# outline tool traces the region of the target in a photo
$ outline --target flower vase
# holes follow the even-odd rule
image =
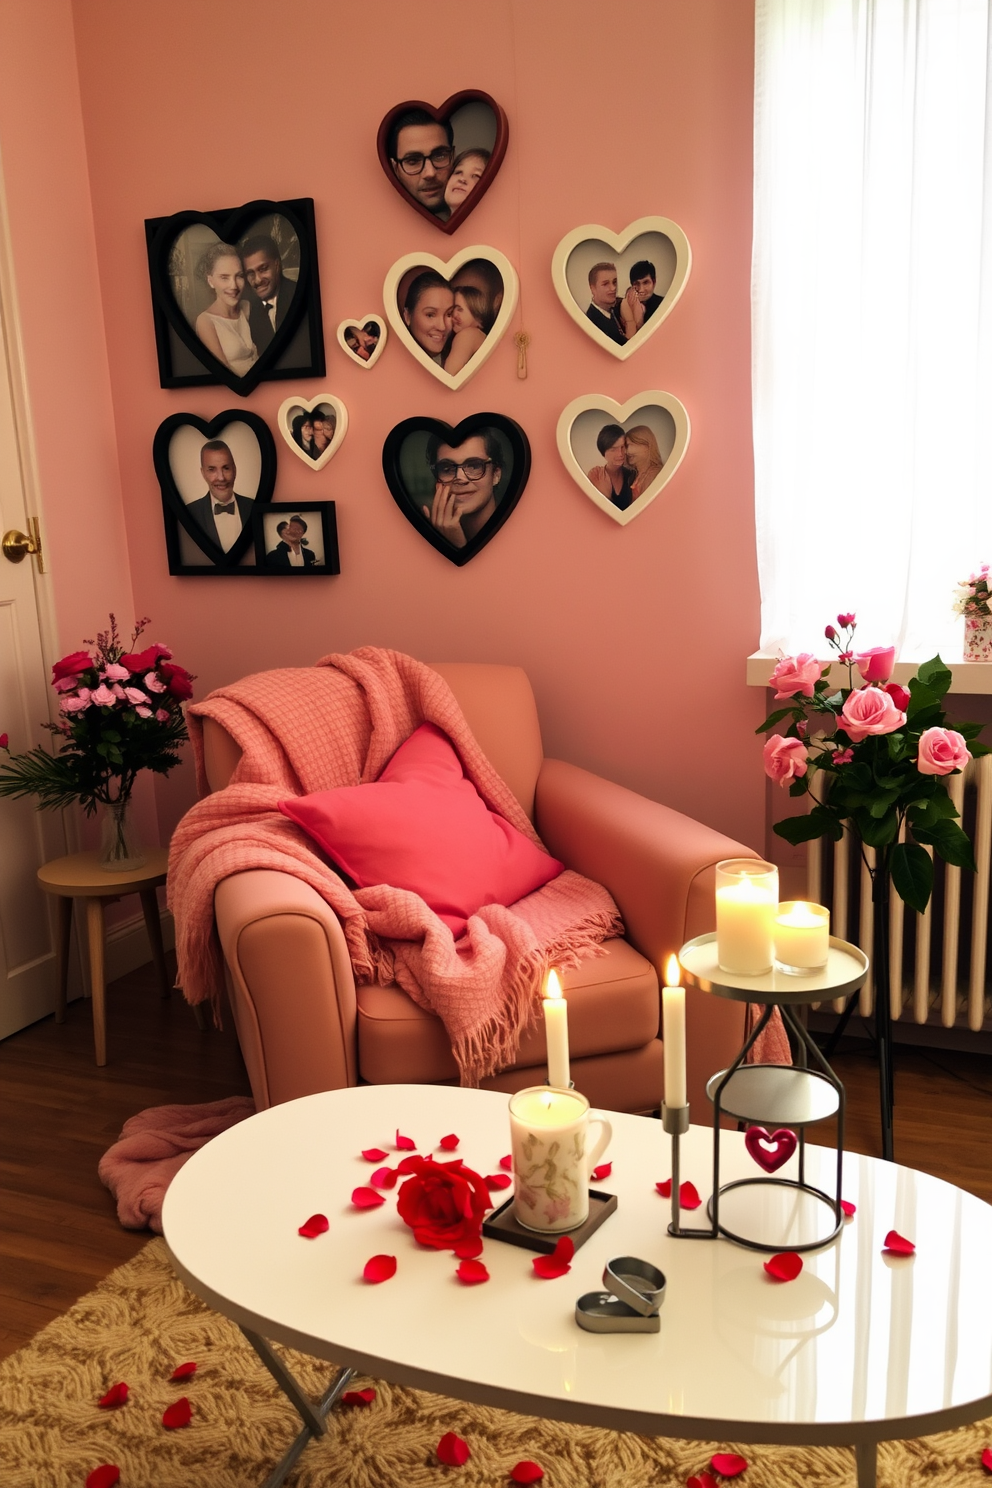
[[[963,659],[967,661],[992,661],[992,616],[979,616],[965,616],[965,625]]]
[[[100,867],[107,872],[128,872],[141,868],[147,861],[146,856],[138,846],[135,827],[130,808],[130,797],[103,804],[101,822],[101,836]]]

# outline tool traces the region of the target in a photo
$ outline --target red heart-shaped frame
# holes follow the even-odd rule
[[[474,209],[485,194],[498,172],[507,148],[509,130],[507,117],[500,105],[488,93],[469,89],[452,95],[439,107],[420,101],[406,101],[390,110],[380,123],[377,139],[377,151],[384,174],[403,200],[423,217],[444,233],[449,234],[455,231]],[[408,110],[422,110],[443,125],[461,108],[472,103],[482,103],[491,110],[496,120],[496,136],[489,161],[479,181],[460,206],[453,211],[447,221],[443,221],[414,198],[399,181],[391,165],[387,145],[389,134],[395,120]]]
[[[795,1133],[787,1128],[780,1128],[770,1134],[764,1127],[750,1126],[745,1134],[745,1145],[749,1154],[766,1172],[771,1173],[781,1167],[789,1160],[796,1150],[798,1143]]]

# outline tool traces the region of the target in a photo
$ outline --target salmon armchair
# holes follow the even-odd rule
[[[627,935],[605,942],[606,955],[586,958],[562,979],[568,1006],[573,1081],[595,1107],[635,1112],[657,1108],[664,1089],[659,995],[665,959],[688,938],[714,928],[714,865],[723,858],[753,855],[749,849],[688,817],[562,760],[544,758],[535,700],[526,674],[517,667],[463,663],[434,664],[448,683],[481,747],[516,795],[550,852],[570,867],[607,886],[621,910]],[[215,892],[215,917],[226,964],[228,994],[257,1109],[326,1089],[369,1083],[457,1083],[457,1070],[442,1022],[413,1002],[398,986],[356,986],[342,928],[334,912],[311,887],[286,873],[256,869],[225,878]],[[699,1117],[706,1108],[705,1080],[729,1064],[743,1041],[743,1007],[687,988],[688,1093]],[[483,1082],[484,1088],[512,1091],[546,1080],[543,1019],[522,1035],[515,1064]],[[239,748],[219,724],[204,719],[204,758],[210,791],[226,785],[239,759]]]

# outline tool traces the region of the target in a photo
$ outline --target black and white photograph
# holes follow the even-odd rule
[[[230,410],[207,423],[191,414],[174,414],[157,430],[153,450],[155,467],[162,489],[170,573],[186,574],[228,572],[254,569],[252,513],[270,500],[274,484],[276,459],[273,438],[262,418],[244,411]]]
[[[335,502],[293,503],[279,502],[258,509],[254,521],[256,567],[259,571],[272,575],[288,574],[335,575],[340,572],[337,539]]]
[[[505,113],[490,96],[471,89],[450,97],[438,110],[422,102],[409,102],[396,106],[381,123],[377,144],[381,163],[389,179],[410,205],[446,233],[452,231],[471,211],[484,194],[500,166],[506,147],[508,131]]]

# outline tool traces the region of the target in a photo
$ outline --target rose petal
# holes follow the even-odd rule
[[[884,1252],[895,1255],[906,1256],[915,1254],[915,1243],[900,1235],[895,1229],[888,1231],[883,1244]]]
[[[568,1273],[570,1269],[570,1263],[574,1255],[574,1243],[569,1236],[561,1236],[557,1242],[554,1253],[547,1255],[539,1255],[533,1259],[532,1264],[535,1274],[543,1279],[555,1279]]]
[[[502,1190],[508,1188],[512,1183],[512,1177],[508,1174],[503,1174],[488,1175],[484,1180],[489,1190]]]
[[[182,1380],[191,1377],[197,1370],[198,1365],[194,1362],[188,1362],[176,1367],[169,1379],[173,1382]]]
[[[437,1446],[436,1451],[438,1461],[444,1465],[453,1466],[462,1466],[471,1456],[470,1448],[467,1443],[452,1432],[448,1432],[442,1437]]]
[[[574,1242],[569,1236],[565,1235],[558,1238],[554,1253],[556,1259],[565,1262],[571,1262],[575,1253],[575,1247]]]
[[[710,1463],[711,1468],[718,1474],[724,1477],[735,1477],[744,1472],[748,1466],[747,1460],[740,1455],[728,1453],[719,1453],[712,1457]]]
[[[530,1484],[540,1481],[544,1476],[544,1471],[537,1463],[529,1460],[522,1460],[511,1469],[510,1476],[511,1480],[518,1484]]]
[[[120,1470],[118,1466],[113,1464],[103,1464],[92,1470],[85,1480],[85,1488],[112,1488],[120,1481]]]
[[[128,1399],[129,1389],[128,1383],[120,1382],[111,1387],[107,1392],[97,1403],[98,1407],[102,1409],[110,1409],[124,1405]]]
[[[363,1276],[366,1282],[373,1283],[380,1283],[391,1278],[396,1273],[397,1265],[396,1257],[384,1254],[377,1254],[369,1259],[366,1263],[363,1270]]]
[[[594,1180],[599,1181],[610,1177],[612,1170],[612,1162],[607,1162],[596,1167],[593,1171],[592,1176]]]
[[[512,1172],[513,1164],[513,1159],[512,1154],[508,1154],[501,1158],[498,1165],[503,1169]]]
[[[361,1209],[371,1208],[379,1206],[385,1202],[384,1196],[373,1188],[361,1186],[352,1191],[351,1201],[354,1206]]]
[[[393,1189],[398,1179],[398,1173],[386,1165],[375,1170],[371,1176],[370,1182],[376,1189]]]
[[[455,1273],[461,1283],[468,1285],[474,1285],[488,1281],[490,1277],[488,1270],[482,1262],[475,1259],[468,1258],[462,1259]]]
[[[442,1150],[449,1151],[453,1151],[459,1146],[460,1140],[458,1136],[452,1133],[441,1138],[438,1145]]]
[[[856,1212],[856,1207],[852,1202],[841,1199],[840,1203],[843,1214],[848,1219],[852,1218]]]
[[[181,1397],[167,1408],[162,1417],[162,1425],[168,1429],[176,1429],[188,1426],[191,1419],[192,1411],[190,1403],[187,1397]]]
[[[765,1271],[775,1280],[779,1282],[787,1282],[796,1278],[803,1269],[803,1262],[801,1256],[793,1252],[783,1252],[772,1256],[764,1264]]]
[[[992,1447],[988,1447],[983,1450],[980,1461],[982,1466],[992,1474]]]
[[[361,1153],[362,1158],[371,1163],[381,1163],[388,1155],[387,1151],[377,1148],[363,1149]]]
[[[397,1150],[410,1151],[416,1150],[416,1144],[410,1137],[402,1135],[397,1128],[395,1139],[395,1145]]]
[[[655,1185],[657,1191],[662,1197],[667,1198],[671,1197],[672,1187],[672,1178],[658,1182]]]
[[[691,1182],[687,1181],[680,1184],[680,1204],[682,1208],[690,1210],[700,1207],[701,1199],[697,1190]],[[664,1198],[671,1198],[672,1182],[670,1178],[655,1184],[657,1192]]]
[[[323,1214],[313,1214],[298,1230],[299,1234],[307,1238],[314,1238],[328,1231],[329,1227],[329,1220]]]
[[[372,1387],[357,1391],[346,1391],[340,1396],[339,1403],[347,1407],[367,1407],[376,1399],[376,1391]]]
[[[716,1478],[709,1471],[705,1471],[697,1475],[691,1476],[687,1481],[686,1488],[719,1488]]]
[[[482,1254],[485,1246],[481,1235],[460,1241],[454,1248],[454,1255],[461,1259],[472,1259]]]

